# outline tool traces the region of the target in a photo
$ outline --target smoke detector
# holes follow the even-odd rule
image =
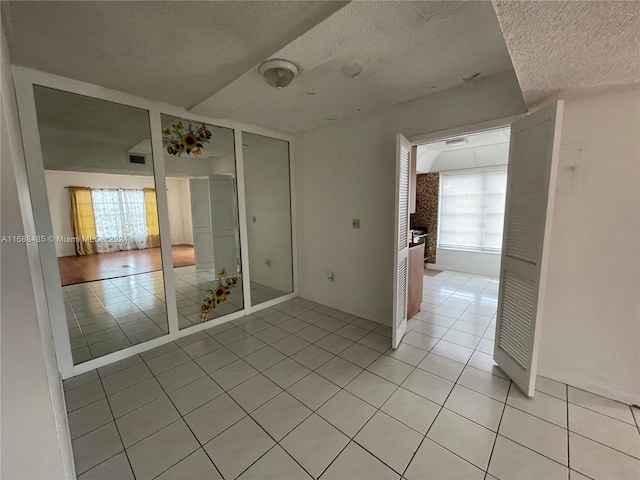
[[[264,62],[259,66],[259,71],[269,85],[278,89],[279,90],[289,85],[293,79],[298,75],[299,71],[296,65],[288,60],[280,59],[272,59]]]

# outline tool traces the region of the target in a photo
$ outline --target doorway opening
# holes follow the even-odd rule
[[[410,217],[410,225],[415,243],[425,242],[424,261],[427,275],[444,270],[493,277],[499,275],[509,150],[510,126],[462,135],[415,146],[415,204]]]
[[[436,255],[440,256],[440,250],[452,250],[464,257],[495,254],[499,279],[492,280],[498,293],[495,317],[495,341],[493,361],[529,396],[534,395],[544,297],[559,152],[563,105],[561,101],[520,118],[511,124],[509,132],[499,129],[455,137],[422,138],[436,145],[421,154],[424,161],[418,166],[418,148],[401,134],[397,134],[396,175],[396,211],[394,269],[395,277],[392,347],[397,349],[408,330],[413,334],[409,320],[425,313],[420,310],[412,311],[412,297],[422,301],[420,287],[424,288],[423,261],[424,243],[418,241],[436,233]],[[424,170],[438,170],[437,227],[417,235],[418,242],[414,243],[411,226],[419,226],[413,218],[408,219],[408,212],[415,214],[417,204],[415,194],[418,168]],[[447,316],[456,323],[463,313],[486,308],[488,313],[493,313],[493,308],[472,303],[480,300],[477,290],[481,285],[474,285],[476,289],[463,289],[447,306],[440,305],[432,312],[434,321]],[[501,161],[468,146],[483,133],[500,139],[496,142],[490,141],[480,147],[508,152]],[[433,166],[443,153],[470,150],[464,154],[442,155],[449,158],[445,170]],[[452,295],[449,285],[444,290],[434,292],[437,301],[441,295]],[[501,163],[509,164],[508,173]],[[429,206],[434,213],[434,199]],[[482,283],[487,278],[471,280]],[[416,141],[412,143],[420,145],[429,143]],[[434,327],[432,322],[424,328]]]

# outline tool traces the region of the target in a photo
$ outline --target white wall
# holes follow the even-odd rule
[[[152,176],[103,174],[99,173],[87,173],[46,170],[45,175],[53,232],[55,236],[73,236],[70,220],[68,193],[67,186],[82,186],[94,188],[116,188],[131,189],[154,188],[155,184]],[[190,215],[185,219],[184,210],[184,202],[189,206],[188,187],[188,180],[176,179],[167,179],[170,227],[172,244],[192,244],[191,222]],[[75,256],[75,249],[73,243],[56,243],[56,252],[58,256]],[[187,182],[186,201],[183,191],[183,182]],[[188,231],[184,230],[188,225]]]
[[[581,191],[578,196],[556,196],[551,238],[550,255],[539,369],[540,374],[630,403],[640,403],[640,194],[640,90],[631,92],[612,94],[566,104],[562,129],[562,145],[584,146],[584,157]]]
[[[243,148],[249,250],[250,258],[250,274],[252,281],[289,293],[293,291],[291,227],[291,212],[289,178],[289,162],[288,141],[274,140]],[[270,265],[266,264],[265,259],[270,259]]]
[[[436,252],[436,264],[433,265],[429,264],[430,268],[441,270],[448,270],[490,276],[499,276],[500,271],[501,255],[497,254],[478,252],[444,249],[438,248]]]
[[[192,219],[190,201],[190,190],[188,178],[166,178],[167,190],[167,195],[169,214],[169,222],[171,233],[171,245],[177,245],[183,244],[188,245],[193,245],[193,238]]]
[[[518,85],[510,72],[478,81],[474,89],[455,88],[377,112],[333,123],[298,136],[296,140],[296,185],[298,220],[298,255],[299,289],[302,296],[381,323],[390,324],[392,307],[395,167],[396,132],[409,137],[509,116],[527,111]],[[361,229],[353,229],[350,222],[356,218],[361,219]],[[335,271],[335,283],[327,279],[328,271]]]
[[[43,298],[34,298],[35,273],[39,266],[27,253],[34,254],[35,244],[3,243],[1,248],[0,271],[2,288],[0,294],[0,330],[1,344],[0,364],[2,383],[0,399],[2,410],[0,432],[1,453],[0,462],[0,479],[50,479],[75,478],[62,386],[57,370],[51,327],[44,315],[38,318],[38,308],[42,308]],[[33,235],[34,229],[23,154],[6,40],[2,31],[1,46],[0,156],[1,160],[1,235],[25,235],[23,220],[31,227],[25,232]]]
[[[212,166],[218,163],[217,159],[211,159],[203,157],[196,157],[198,158],[183,156],[164,155],[165,167],[166,174],[169,176],[206,176],[211,172]]]
[[[215,160],[211,162],[210,173],[217,174],[222,174],[235,175],[235,154],[231,154],[220,157],[215,158]]]

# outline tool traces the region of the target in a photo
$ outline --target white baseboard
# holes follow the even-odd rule
[[[640,393],[634,395],[632,392],[622,391],[616,389],[609,386],[600,384],[595,382],[591,379],[552,368],[540,368],[537,373],[542,376],[568,385],[577,388],[618,401],[628,405],[635,404],[640,404]]]
[[[305,295],[300,293],[298,297],[309,300],[319,304],[324,305],[361,318],[378,323],[384,326],[391,326],[392,322],[391,321],[380,316],[372,316],[347,306],[339,305],[334,302],[319,298],[312,295]]]

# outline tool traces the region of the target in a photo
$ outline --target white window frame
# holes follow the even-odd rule
[[[442,210],[443,204],[442,200],[443,192],[443,186],[442,177],[447,176],[477,174],[488,172],[505,172],[506,176],[508,169],[508,165],[503,166],[485,167],[481,168],[457,170],[443,171],[439,172],[440,177],[439,181],[438,198],[438,210],[437,233],[437,249],[453,251],[459,251],[497,255],[501,255],[502,248],[497,249],[492,249],[480,247],[476,248],[448,245],[443,245],[441,242]]]

